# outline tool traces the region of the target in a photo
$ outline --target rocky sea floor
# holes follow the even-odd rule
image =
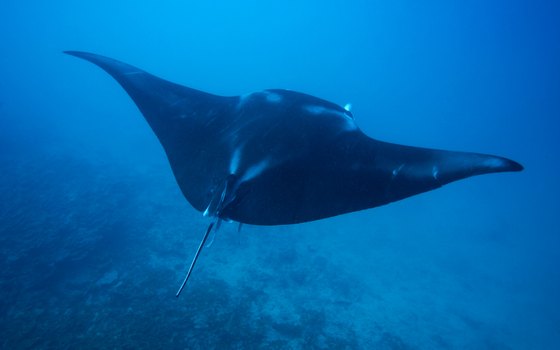
[[[527,349],[539,335],[538,327],[528,327],[529,338],[518,332],[526,321],[518,315],[539,301],[526,300],[522,289],[512,293],[513,282],[501,273],[507,268],[496,263],[488,265],[494,246],[478,249],[476,260],[457,248],[453,238],[426,243],[428,229],[414,227],[425,222],[410,216],[410,230],[402,233],[405,223],[392,228],[390,219],[379,220],[380,215],[395,215],[399,209],[380,208],[381,214],[369,212],[302,225],[274,227],[245,226],[238,234],[236,225],[223,225],[211,247],[205,248],[189,283],[179,299],[174,296],[208,222],[183,199],[168,169],[132,169],[109,162],[85,160],[53,153],[26,157],[1,157],[0,188],[0,348],[5,349],[158,349]]]

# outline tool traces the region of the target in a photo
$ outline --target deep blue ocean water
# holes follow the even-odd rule
[[[560,10],[554,1],[318,1],[3,1],[0,7],[0,347],[6,349],[560,349],[560,184]],[[268,88],[290,88],[341,104],[352,103],[355,119],[364,132],[377,139],[411,145],[497,154],[522,162],[526,171],[475,177],[383,207],[300,225],[270,227],[223,225],[211,247],[204,250],[185,292],[178,300],[174,295],[208,222],[180,194],[160,144],[126,93],[104,71],[61,53],[65,50],[85,50],[120,59],[174,82],[218,94],[236,95]]]

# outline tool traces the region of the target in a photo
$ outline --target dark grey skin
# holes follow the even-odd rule
[[[163,146],[178,184],[187,200],[199,211],[217,219],[257,225],[280,225],[306,222],[375,207],[438,188],[448,183],[476,175],[498,172],[520,171],[524,168],[517,162],[502,157],[475,153],[445,151],[392,144],[370,138],[358,128],[351,113],[338,105],[312,96],[287,90],[267,90],[242,96],[226,97],[214,95],[165,81],[135,67],[103,56],[82,52],[70,51],[66,53],[89,61],[99,66],[116,79],[133,99]],[[208,228],[204,241],[213,227]],[[189,276],[196,259],[189,270]]]

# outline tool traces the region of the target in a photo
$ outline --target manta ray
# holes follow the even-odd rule
[[[66,51],[65,53],[90,61],[109,73],[126,91],[134,101],[162,145],[177,183],[186,199],[195,209],[212,218],[176,296],[180,295],[213,228],[217,230],[222,220],[253,225],[283,225],[307,222],[376,207],[441,187],[451,182],[477,175],[500,172],[521,171],[524,167],[513,160],[493,155],[413,147],[385,142],[369,137],[361,131],[349,109],[319,98],[290,90],[272,89],[236,96],[219,96],[166,81],[131,65],[106,57],[86,52]]]

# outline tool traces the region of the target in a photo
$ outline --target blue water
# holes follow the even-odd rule
[[[560,227],[558,223],[560,156],[560,8],[552,1],[308,1],[1,1],[0,11],[0,349],[256,349],[560,349]],[[90,64],[62,54],[62,50],[85,50],[117,58],[179,83],[218,94],[236,95],[267,88],[290,88],[342,104],[352,103],[357,124],[370,136],[387,141],[420,146],[498,154],[522,162],[526,171],[472,178],[387,206],[302,225],[271,227],[246,226],[239,234],[235,225],[225,225],[202,256],[182,297],[173,297],[208,222],[185,201],[177,187],[161,146],[126,93],[105,73]]]

